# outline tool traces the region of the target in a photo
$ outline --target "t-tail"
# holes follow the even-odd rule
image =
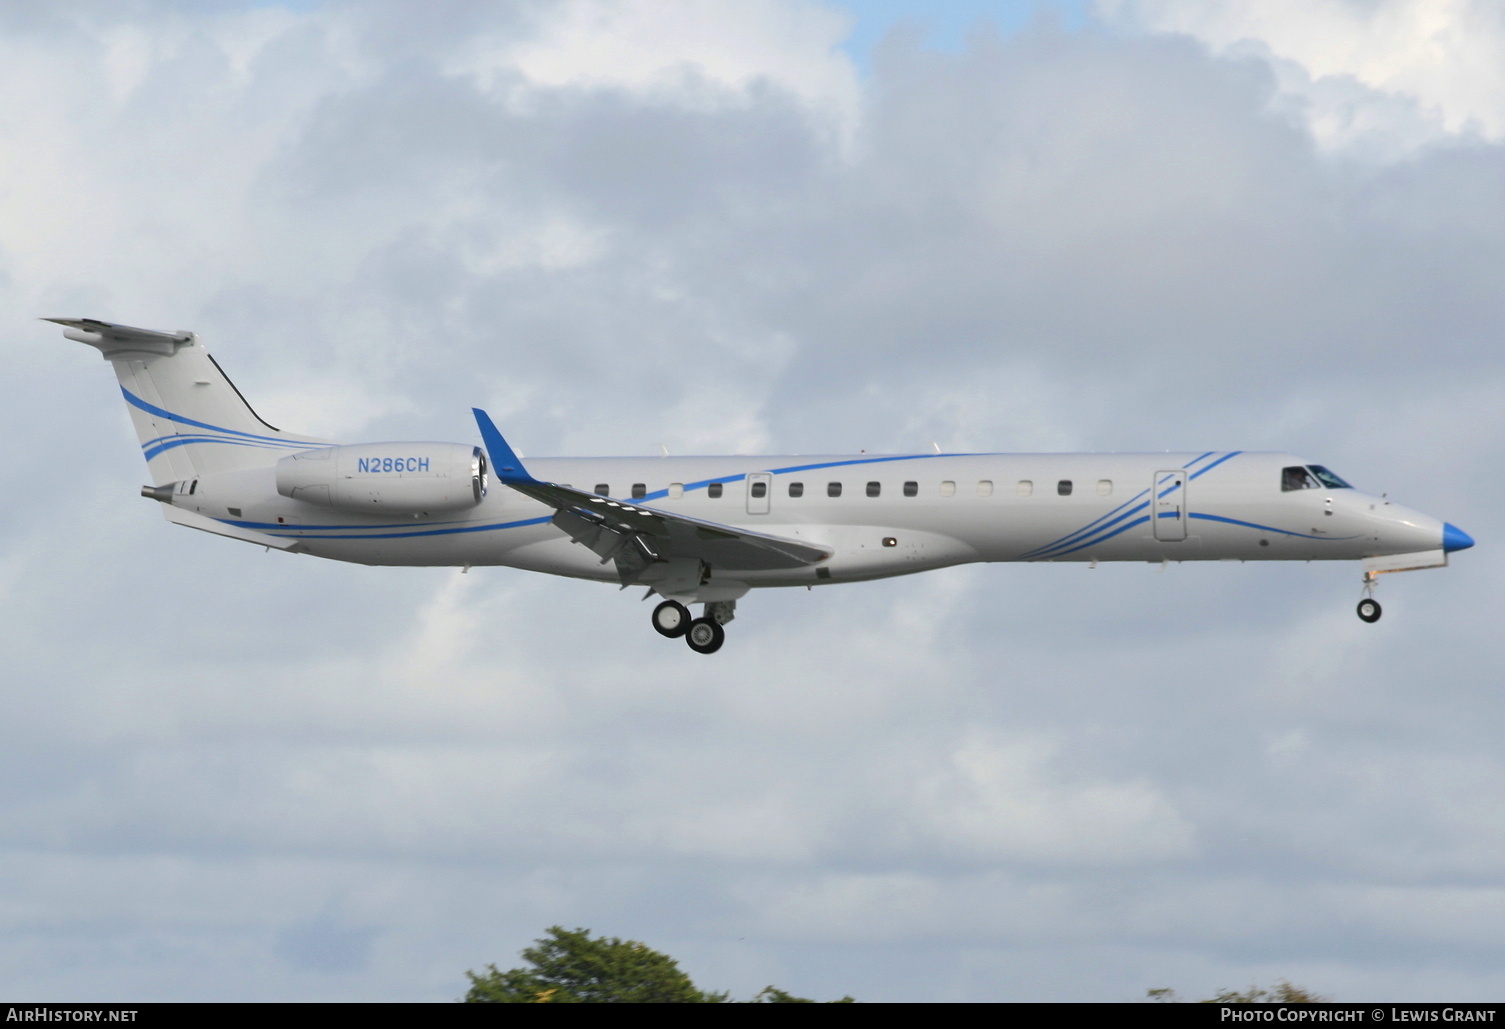
[[[270,466],[287,453],[328,443],[324,441],[279,430],[260,419],[193,333],[185,331],[170,333],[114,324],[93,319],[45,318],[65,327],[65,337],[96,347],[114,368],[154,483],[184,482],[215,473]]]

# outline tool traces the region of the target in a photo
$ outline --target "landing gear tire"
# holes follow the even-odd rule
[[[690,622],[685,635],[688,646],[697,653],[708,654],[713,653],[720,649],[725,639],[725,632],[721,625],[712,618],[703,617]]]
[[[691,621],[690,611],[683,605],[676,601],[669,600],[659,604],[653,611],[651,618],[654,629],[663,636],[670,638],[677,638],[686,634]]]
[[[1358,617],[1366,623],[1374,623],[1380,619],[1382,612],[1380,604],[1371,598],[1365,598],[1358,603],[1357,608]]]

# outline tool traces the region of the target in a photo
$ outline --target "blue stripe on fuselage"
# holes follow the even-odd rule
[[[758,469],[753,472],[741,473],[683,483],[683,491],[690,492],[716,483],[727,484],[745,480],[748,475],[763,473],[777,475],[828,468],[911,460],[923,460],[947,457],[965,457],[982,456],[975,454],[919,454],[850,459],[766,469]],[[665,498],[669,492],[665,489],[646,494],[641,498],[636,498],[633,503]]]
[[[1298,532],[1207,513],[1189,512],[1189,518],[1211,521],[1317,541],[1332,542],[1356,539],[1361,535],[1338,536],[1321,536]]]
[[[1190,479],[1195,479],[1208,472],[1219,465],[1243,453],[1241,450],[1228,453],[1223,457],[1190,475]]]
[[[314,540],[332,540],[343,539],[362,540],[408,538],[495,531],[550,523],[552,517],[546,516],[512,522],[461,526],[449,528],[417,530],[402,532],[308,536],[304,530],[285,531],[296,527],[281,525],[275,527],[278,531],[268,533],[282,538],[292,538]],[[226,524],[243,527],[255,524],[218,519]],[[304,527],[310,529],[317,527]]]
[[[1021,556],[1026,559],[1044,556],[1045,552],[1068,545],[1095,531],[1106,528],[1131,515],[1148,505],[1143,504],[1114,518],[1113,516],[1134,504],[1147,494],[1149,490],[1141,490],[1137,495],[1085,526],[1065,536],[1034,549]]]
[[[245,439],[282,444],[290,442],[283,438],[264,436],[226,428],[202,422],[178,415],[144,401],[121,386],[121,391],[129,404],[150,414],[167,419],[173,422],[235,436]]]
[[[1139,506],[1117,518],[1112,517],[1136,502],[1151,491],[1142,490],[1127,502],[1078,529],[1021,555],[1021,559],[1028,560],[1042,559],[1052,555],[1048,553],[1066,547],[1099,529],[1104,529],[1145,508],[1147,504]],[[1223,457],[1188,477],[1195,478],[1221,463],[1242,452],[1230,452]],[[1182,466],[1187,472],[1194,466],[1217,452],[1213,451],[1203,453]],[[1177,483],[1159,495],[1162,497],[1180,487],[1182,483]],[[1089,542],[1095,543],[1119,533],[1114,533]],[[1082,548],[1072,547],[1062,553],[1070,552]]]

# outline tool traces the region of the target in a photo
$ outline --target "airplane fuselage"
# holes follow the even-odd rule
[[[887,577],[969,562],[1049,561],[1348,560],[1442,549],[1444,522],[1352,488],[1281,489],[1282,469],[1309,464],[1290,454],[1222,451],[1138,454],[1018,454],[789,457],[530,458],[532,475],[641,506],[829,547],[833,554],[814,568],[793,570],[713,569],[714,575],[753,587],[807,585]],[[300,542],[298,549],[320,557],[376,565],[504,566],[612,582],[616,572],[551,525],[552,508],[495,484],[476,507],[442,517],[355,516],[280,497],[266,469],[217,477],[177,503],[225,524]]]

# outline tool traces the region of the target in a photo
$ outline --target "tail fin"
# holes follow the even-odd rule
[[[65,337],[96,347],[113,365],[155,483],[192,479],[220,472],[272,465],[284,453],[330,442],[284,432],[262,422],[192,332],[164,333],[88,319],[44,319],[65,326]]]

